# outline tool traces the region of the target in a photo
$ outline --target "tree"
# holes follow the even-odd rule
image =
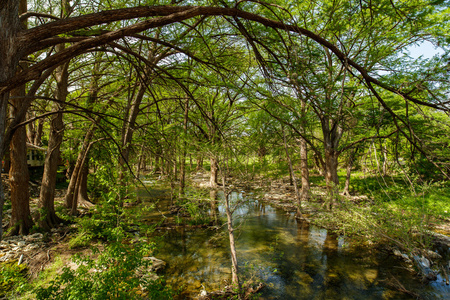
[[[338,46],[320,35],[312,31],[290,23],[290,15],[283,13],[278,21],[269,18],[277,16],[272,9],[264,4],[258,4],[258,14],[246,12],[249,3],[238,3],[237,7],[205,6],[141,6],[95,12],[42,24],[26,30],[20,29],[19,6],[18,1],[8,0],[0,0],[0,18],[2,25],[0,32],[0,67],[3,71],[0,76],[0,155],[5,153],[12,131],[7,129],[5,124],[7,103],[10,91],[15,88],[28,82],[39,79],[40,75],[48,69],[53,68],[82,53],[89,49],[106,44],[127,36],[132,36],[136,38],[136,34],[154,28],[166,26],[202,16],[215,16],[228,17],[227,22],[233,23],[237,19],[248,20],[247,24],[261,24],[272,29],[293,33],[307,37],[326,48],[347,68],[352,70],[352,74],[357,72],[361,81],[365,82],[368,89],[389,112],[393,113],[376,90],[374,86],[400,95],[409,102],[439,110],[447,110],[445,106],[437,102],[440,99],[415,98],[413,94],[390,85],[376,78],[367,71],[363,62],[353,60],[347,54],[343,46],[347,41],[342,42],[342,46]],[[433,12],[429,3],[418,1],[418,5],[403,5],[400,9],[412,15],[417,22],[413,23],[407,18],[401,18],[406,27],[415,24],[419,24],[419,28],[412,26],[408,29],[420,31],[423,25],[420,21],[425,20]],[[38,58],[36,63],[27,68],[17,72],[18,63],[22,57],[61,43],[74,43],[63,50],[42,59]],[[139,18],[143,18],[134,23],[124,22],[110,31],[99,28],[85,30],[78,34],[61,35],[102,24]],[[356,7],[361,6],[360,14],[364,15],[377,10],[389,13],[385,6],[391,7],[390,1],[384,1],[378,6],[364,6],[357,1],[350,3]],[[41,15],[30,12],[22,16],[22,18]],[[399,9],[395,7],[395,11],[388,16],[394,17]],[[26,109],[19,111],[19,116],[26,114]],[[4,202],[4,196],[0,196],[0,205]]]
[[[57,113],[51,117],[47,151],[45,159],[44,168],[38,205],[39,211],[37,216],[37,220],[39,227],[47,231],[55,227],[62,221],[56,214],[54,204],[55,190],[59,161],[61,160],[60,147],[63,139],[64,125],[62,112],[68,94],[69,66],[69,62],[57,67],[55,74],[56,85],[55,98],[58,102],[53,102],[52,111]],[[61,18],[67,17],[70,9],[69,1],[63,0],[61,4]],[[59,44],[56,48],[58,52],[64,49],[64,44]]]

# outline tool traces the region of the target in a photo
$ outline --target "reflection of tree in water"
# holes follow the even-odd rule
[[[272,298],[277,299],[405,299],[409,298],[396,291],[388,290],[385,283],[381,282],[391,271],[393,275],[403,271],[394,260],[385,261],[385,255],[374,255],[366,246],[356,247],[351,244],[341,248],[342,239],[321,229],[286,216],[286,213],[259,202],[242,203],[238,212],[244,214],[239,221],[245,220],[242,226],[238,226],[238,253],[242,267],[245,262],[256,268],[257,274],[269,285],[262,291],[264,299]],[[225,279],[231,280],[229,264],[229,249],[224,231],[179,228],[175,231],[168,231],[161,244],[166,257],[156,256],[168,262],[167,279],[174,286],[184,286],[188,289],[184,295],[198,294],[202,282],[208,291],[213,290],[215,285],[223,287]],[[210,193],[212,203],[207,204],[209,216],[217,215],[219,221],[222,213],[220,193]],[[413,280],[408,279],[404,284],[415,284]]]
[[[324,293],[324,299],[337,299],[341,291],[340,286],[345,285],[344,280],[344,276],[340,276],[339,272],[338,257],[338,239],[337,235],[327,232],[326,238],[324,242],[322,256],[322,262],[324,265],[323,283],[324,287],[323,291]]]
[[[168,263],[166,273],[171,275],[166,277],[169,284],[178,287],[185,285],[186,290],[184,290],[183,295],[180,299],[192,293],[197,293],[200,288],[200,284],[204,283],[208,289],[218,289],[223,280],[228,278],[229,268],[229,254],[222,239],[218,240],[213,238],[214,232],[206,230],[192,230],[181,227],[178,229],[167,232],[161,245],[163,249],[163,256],[158,256]],[[214,245],[209,244],[212,238],[214,241]]]

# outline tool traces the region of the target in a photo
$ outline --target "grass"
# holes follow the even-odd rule
[[[315,222],[320,226],[324,225],[328,228],[331,228],[341,234],[361,236],[366,241],[376,242],[381,240],[390,242],[409,253],[417,249],[430,248],[431,242],[428,230],[432,229],[435,224],[441,222],[448,222],[450,218],[450,182],[425,182],[415,179],[413,188],[407,180],[399,176],[382,177],[355,172],[352,176],[350,187],[353,194],[368,196],[367,200],[357,203],[342,197],[340,207],[335,207],[332,212],[323,212]],[[318,185],[324,185],[321,177],[314,176],[311,181]],[[342,190],[345,180],[343,171],[340,175],[340,190]]]
[[[351,183],[351,189],[358,194],[366,195],[380,205],[389,210],[405,210],[418,209],[424,214],[439,218],[450,218],[450,183],[446,182],[424,182],[420,183],[416,182],[413,189],[410,184],[399,176],[391,177],[383,177],[377,176],[363,177],[361,173],[356,173],[352,176]]]

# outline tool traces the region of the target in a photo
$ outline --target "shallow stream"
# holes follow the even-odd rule
[[[328,233],[326,230],[297,221],[293,215],[272,207],[241,193],[232,193],[232,202],[240,203],[234,213],[236,245],[240,272],[244,274],[245,279],[261,280],[266,284],[259,299],[414,299],[413,296],[400,292],[397,288],[403,288],[419,295],[424,299],[450,299],[450,289],[441,278],[428,284],[421,284],[405,268],[402,262],[387,251],[372,249],[368,246],[354,245],[350,240]],[[230,253],[225,226],[214,229],[194,228],[189,229],[182,226],[167,230],[160,230],[159,249],[155,256],[169,263],[164,276],[171,286],[183,290],[178,299],[190,299],[198,295],[203,286],[208,291],[217,290],[228,284],[231,278],[231,266]],[[207,213],[217,215],[224,221],[224,208],[215,201],[210,201],[211,207]],[[170,201],[159,201],[157,214],[166,211]],[[146,197],[142,192],[140,199],[154,202],[154,195]],[[151,212],[148,217],[152,219]],[[217,198],[212,194],[212,199]]]

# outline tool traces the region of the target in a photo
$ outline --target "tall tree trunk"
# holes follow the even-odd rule
[[[11,159],[10,178],[11,192],[12,214],[10,222],[11,229],[10,234],[27,234],[31,228],[33,223],[30,215],[28,182],[29,180],[26,152],[26,140],[27,142],[26,128],[22,126],[16,130],[10,144],[10,155]],[[4,0],[0,8],[0,21],[2,28],[0,32],[0,83],[7,80],[13,76],[17,67],[23,51],[16,40],[16,36],[19,31],[26,28],[26,23],[20,24],[18,15],[27,11],[27,0],[22,0],[18,1]],[[14,118],[19,115],[19,111],[27,109],[23,99],[11,99],[12,107],[10,111],[10,116]],[[6,148],[4,125],[5,118],[1,120],[3,129],[0,133],[1,137],[0,144],[3,158]],[[6,106],[8,99],[8,95],[3,93],[0,97],[2,101],[0,116],[6,117]],[[13,91],[10,95],[20,97],[25,95],[25,85]],[[23,121],[25,118],[25,114],[16,121]],[[22,67],[26,68],[26,64]]]
[[[310,184],[309,175],[308,160],[307,143],[305,139],[301,138],[300,139],[300,151],[301,173],[301,181],[302,185],[301,196],[301,200],[305,201],[309,199],[310,193]]]
[[[10,147],[10,158],[11,164],[9,174],[9,178],[11,189],[11,200],[12,210],[10,222],[10,229],[9,234],[14,235],[19,234],[24,235],[28,234],[33,225],[29,204],[30,199],[29,188],[29,175],[27,161],[27,148],[26,144],[27,140],[26,130],[26,126],[20,126],[15,132],[11,140]],[[10,112],[11,120],[15,117],[23,104],[23,100],[11,98],[10,101],[12,105]],[[25,95],[24,86],[12,91],[11,96],[14,97],[20,97]],[[23,119],[19,121],[24,121]]]
[[[355,157],[359,149],[356,146],[351,152],[348,158],[346,170],[346,178],[345,185],[343,190],[343,194],[347,196],[350,196],[349,188],[351,176],[351,171],[354,163]]]
[[[34,145],[41,146],[42,144],[42,138],[44,123],[44,118],[43,120],[42,118],[38,120],[38,124],[36,130],[35,139],[33,143]]]
[[[89,154],[90,150],[96,141],[92,141],[83,149],[85,150],[79,153],[83,156],[78,160],[77,158],[77,165],[79,165],[74,168],[77,169],[76,173],[76,177],[73,179],[75,183],[73,189],[72,198],[71,215],[77,215],[78,213],[77,209],[79,205],[89,208],[93,204],[89,202],[87,192],[87,178],[89,170],[87,165],[88,165]],[[72,178],[75,173],[75,169],[72,175]],[[73,182],[71,177],[71,181],[69,184]]]
[[[162,152],[162,148],[158,141],[156,146],[155,161],[154,172],[155,174],[159,173],[163,174],[163,165]]]
[[[92,125],[88,131],[85,137],[77,158],[74,169],[71,176],[65,199],[65,204],[67,208],[72,208],[77,206],[73,203],[77,201],[77,197],[74,197],[74,193],[78,193],[77,186],[78,188],[77,181],[80,173],[83,166],[83,163],[86,152],[96,130],[96,126]],[[76,213],[76,208],[75,211]]]
[[[217,190],[215,189],[211,189],[210,192],[210,214],[212,221],[214,225],[218,225],[219,223],[219,217],[220,213],[219,211],[219,207],[217,204]]]
[[[90,200],[88,194],[88,188],[87,188],[89,169],[89,153],[86,154],[85,162],[82,167],[80,171],[79,182],[77,182],[78,188],[78,192],[77,193],[78,199],[77,201],[79,205],[86,205],[87,202],[89,206],[90,202]]]
[[[173,167],[173,177],[172,181],[176,181],[178,178],[178,155],[177,150],[175,145],[172,157]],[[178,140],[176,140],[175,144],[178,144]]]
[[[181,193],[184,193],[185,183],[186,164],[187,144],[187,129],[188,121],[189,103],[187,98],[185,102],[184,112],[183,131],[184,135],[183,140],[183,145],[182,154],[180,162],[180,189]]]
[[[305,138],[301,136],[300,139],[300,152],[301,174],[301,179],[302,187],[301,196],[301,200],[307,201],[309,199],[310,191],[309,169],[308,166],[308,149],[307,142]],[[300,96],[301,102],[301,115],[302,119],[301,124],[301,131],[304,136],[306,136],[307,120],[307,114],[308,106],[305,97]],[[301,93],[298,94],[301,95]]]
[[[331,209],[333,205],[337,204],[339,195],[339,180],[337,172],[338,170],[338,158],[341,153],[337,150],[341,138],[343,133],[343,129],[338,125],[331,122],[330,123],[329,116],[321,116],[321,124],[323,136],[324,155],[325,155],[324,163],[325,179],[328,191],[328,195],[327,208]]]
[[[237,255],[234,236],[233,219],[229,201],[229,197],[230,193],[226,190],[226,175],[222,173],[222,183],[223,191],[225,199],[225,206],[227,218],[227,226],[229,239],[231,256],[232,266],[232,283],[234,287],[239,289],[240,287],[238,272],[239,272],[238,266]]]
[[[6,126],[6,116],[9,93],[0,94],[0,157],[3,159],[5,153],[6,143],[4,134]],[[5,198],[3,182],[0,178],[0,242],[3,238],[3,209],[5,201]],[[1,76],[2,71],[0,75]],[[1,39],[0,42],[1,44]]]
[[[213,188],[217,188],[218,167],[218,163],[216,157],[212,156],[210,158],[210,187]]]
[[[122,185],[126,185],[128,184],[125,180],[125,174],[127,171],[127,166],[129,159],[135,123],[139,112],[139,107],[141,103],[146,90],[146,85],[142,83],[140,86],[138,93],[134,100],[133,100],[130,108],[128,111],[129,115],[126,117],[126,121],[122,130],[122,138],[121,153],[119,157],[120,171],[119,180]]]
[[[295,191],[295,197],[297,201],[297,217],[302,218],[303,218],[303,216],[301,210],[301,200],[302,200],[300,195],[297,183],[297,181],[292,164],[287,145],[286,136],[285,131],[283,126],[282,128],[283,142],[288,162],[290,174],[291,174],[291,180],[293,183]]]
[[[58,163],[60,158],[60,147],[63,137],[63,120],[62,113],[55,114],[51,121],[48,147],[44,165],[44,169],[38,206],[39,210],[37,220],[39,227],[45,230],[49,230],[57,226],[61,221],[56,214],[54,206],[54,201],[56,181],[58,167]],[[59,105],[55,103],[53,111],[59,110]]]
[[[141,171],[141,169],[144,169],[145,171],[145,165],[144,167],[145,161],[145,154],[144,156],[145,145],[146,144],[142,143],[140,149],[138,162],[136,168],[136,176],[139,178]]]
[[[57,114],[53,115],[50,124],[50,129],[47,152],[44,165],[44,171],[42,179],[40,195],[38,204],[39,210],[37,220],[39,227],[47,231],[57,226],[61,221],[59,217],[57,217],[54,206],[54,199],[56,182],[59,160],[60,162],[60,148],[63,138],[64,125],[63,120],[63,115],[60,111],[62,107],[61,103],[65,103],[68,93],[68,80],[69,76],[68,71],[68,63],[66,63],[57,68],[55,73],[57,88],[55,95],[59,103],[54,102],[52,110],[54,112],[58,112]],[[62,45],[58,45],[56,50],[61,51],[65,48]]]
[[[339,180],[337,172],[338,170],[338,153],[332,149],[325,149],[325,166],[326,164],[325,172],[325,176],[328,193],[329,198],[330,196],[330,201],[328,204],[328,209],[331,209],[333,205],[337,204],[337,200],[339,193]]]
[[[387,155],[387,147],[386,142],[385,144],[380,147],[382,147],[383,159],[383,163],[382,167],[383,177],[386,176],[387,172],[387,164],[388,160]]]
[[[203,169],[203,156],[199,154],[197,157],[196,162],[197,162],[196,171],[199,171]]]
[[[32,122],[26,125],[27,138],[27,142],[34,145],[34,144],[36,137],[36,129],[35,122]],[[35,117],[35,113],[33,113],[27,112],[27,119],[31,119],[31,118]]]

